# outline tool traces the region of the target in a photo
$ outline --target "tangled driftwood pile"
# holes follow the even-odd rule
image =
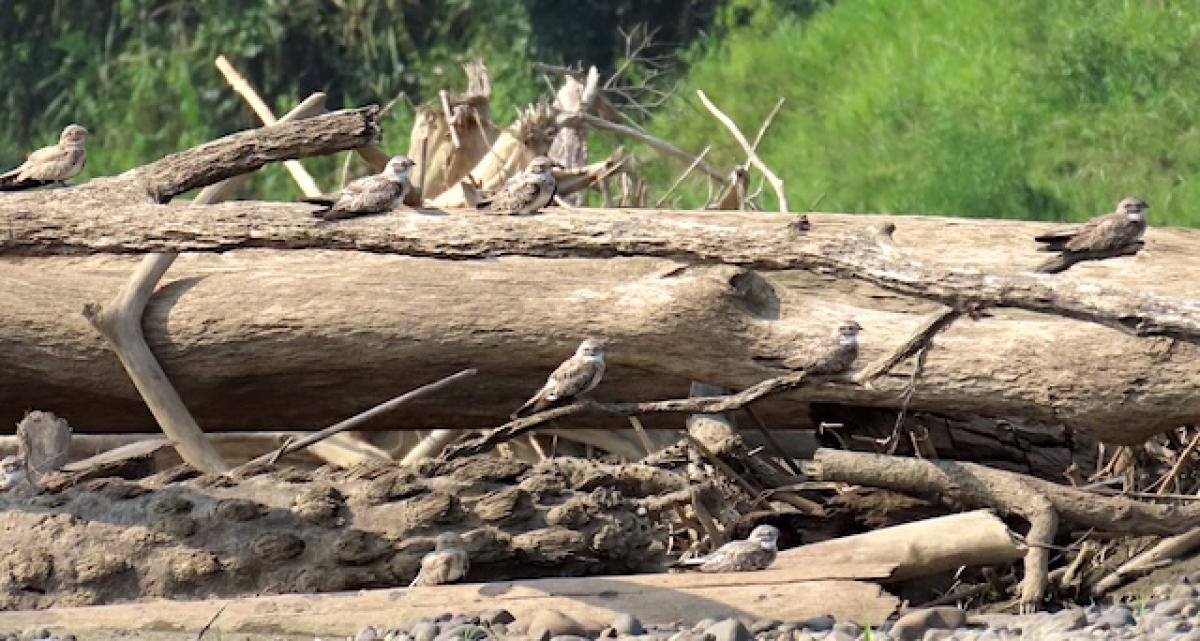
[[[591,127],[634,137],[712,180],[717,209],[753,209],[746,166],[761,173],[787,209],[782,182],[754,152],[780,105],[751,142],[709,99],[701,99],[737,137],[748,158],[730,174],[618,120],[596,74],[549,68],[563,83],[553,102],[531,107],[503,130],[492,122],[486,69],[471,65],[467,90],[421,111],[408,151],[417,162],[413,208],[334,223],[314,219],[310,205],[226,200],[238,180],[267,163],[355,149],[374,168],[383,162],[376,107],[326,113],[318,95],[267,127],[226,137],[116,176],[68,188],[0,197],[0,353],[0,420],[42,422],[21,436],[29,484],[15,467],[0,500],[0,547],[19,551],[0,564],[6,608],[93,603],[139,597],[339,590],[404,584],[440,529],[463,533],[472,557],[471,580],[654,571],[669,557],[710,549],[765,521],[782,528],[786,547],[809,543],[780,561],[838,553],[871,567],[837,577],[878,581],[910,601],[1038,605],[1099,595],[1191,551],[1200,515],[1196,494],[1200,283],[1175,277],[1200,267],[1200,236],[1189,230],[1151,229],[1137,255],[1077,265],[1061,275],[1036,274],[1038,223],[900,217],[576,207],[590,188],[612,205],[645,205],[647,194],[626,154],[588,164],[586,134]],[[509,414],[587,334],[609,338],[609,372],[592,397],[509,422]],[[496,216],[465,208],[539,153],[559,161],[559,205],[533,217]],[[827,377],[784,372],[765,364],[849,317],[863,325],[862,353],[852,373]],[[966,508],[991,508],[1009,520],[980,515],[977,540],[937,517]],[[22,412],[34,406],[68,417],[77,434],[63,441],[57,422]],[[343,422],[395,395],[465,368],[452,379]],[[862,612],[890,612],[895,603],[864,591]],[[122,436],[160,427],[175,445]],[[115,452],[80,463],[82,444]],[[305,193],[318,190],[299,165],[292,166]],[[225,63],[223,68],[243,94],[253,91]],[[299,432],[336,425],[306,441]],[[203,187],[188,204],[171,199]]]

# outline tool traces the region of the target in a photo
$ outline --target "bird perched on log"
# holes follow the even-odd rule
[[[588,338],[581,343],[574,354],[553,371],[541,389],[510,416],[514,419],[546,409],[560,402],[572,399],[595,388],[603,377],[605,370],[605,343],[599,338]]]
[[[314,213],[325,220],[338,220],[364,215],[388,212],[401,202],[412,188],[408,173],[415,163],[406,156],[399,155],[390,159],[382,172],[355,180],[347,185],[337,194],[306,198],[302,201],[317,204],[324,205],[325,208]]]
[[[422,557],[420,570],[409,587],[439,585],[455,582],[463,578],[469,570],[469,557],[463,546],[461,538],[455,532],[444,532],[435,539],[435,550]]]
[[[503,187],[477,204],[479,209],[496,212],[504,212],[521,215],[536,213],[551,202],[557,190],[557,182],[551,170],[562,166],[545,156],[537,156],[532,160],[524,171],[509,179]]]
[[[813,375],[829,375],[846,372],[857,358],[859,349],[858,335],[862,328],[855,320],[844,320],[830,336],[806,341],[795,354],[782,360],[775,358],[759,358],[755,360],[780,365],[788,369],[800,370]]]
[[[1149,206],[1138,197],[1126,197],[1118,203],[1115,212],[1096,217],[1081,225],[1035,237],[1036,241],[1043,244],[1039,251],[1062,252],[1038,267],[1036,271],[1044,273],[1060,273],[1079,261],[1103,259],[1136,252],[1147,226],[1145,213]]]
[[[746,540],[731,541],[721,546],[711,554],[676,562],[672,567],[694,568],[707,573],[753,571],[766,569],[775,559],[778,551],[777,544],[780,532],[776,527],[769,525],[759,525],[750,534]]]
[[[65,181],[79,174],[86,164],[86,156],[85,141],[89,133],[85,128],[77,124],[70,124],[62,130],[58,144],[41,148],[30,154],[24,163],[9,172],[0,175],[0,191],[15,191],[33,188],[53,183],[65,184]]]

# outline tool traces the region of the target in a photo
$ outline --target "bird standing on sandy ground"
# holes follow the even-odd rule
[[[1119,202],[1115,212],[1094,218],[1081,225],[1035,237],[1036,241],[1044,244],[1038,251],[1053,251],[1061,253],[1038,267],[1036,271],[1044,273],[1058,273],[1064,271],[1077,262],[1114,257],[1140,242],[1147,227],[1145,212],[1150,206],[1138,197],[1127,197]]]
[[[25,162],[11,171],[0,175],[0,191],[15,191],[33,188],[53,183],[65,184],[65,181],[79,174],[86,164],[86,155],[85,142],[89,132],[85,128],[77,124],[71,124],[63,129],[58,144],[41,148],[30,154]]]
[[[848,371],[857,358],[859,350],[858,335],[862,328],[855,320],[845,320],[839,324],[835,331],[830,336],[808,340],[802,344],[795,354],[781,360],[777,358],[755,358],[761,362],[781,365],[787,369],[800,370],[812,375],[828,375],[837,374]]]
[[[560,165],[546,156],[536,156],[524,171],[509,179],[504,186],[489,197],[480,201],[476,207],[489,211],[523,215],[535,213],[552,201],[557,189],[557,182],[553,175],[552,170]]]
[[[409,587],[448,584],[462,579],[467,573],[469,569],[469,557],[463,546],[461,538],[454,532],[446,532],[441,534],[436,538],[434,551],[427,554],[422,558],[420,570]]]
[[[605,371],[605,343],[599,338],[588,338],[581,343],[574,354],[553,371],[541,389],[510,416],[514,419],[544,410],[560,402],[570,400],[595,388],[601,380]]]
[[[714,573],[719,572],[737,572],[763,570],[770,566],[775,559],[778,552],[777,545],[780,532],[776,527],[769,525],[758,525],[750,534],[747,539],[728,542],[709,555],[678,561],[672,566],[697,569],[702,572]]]
[[[412,188],[408,173],[415,163],[406,156],[399,155],[390,159],[382,172],[355,180],[347,185],[337,194],[316,197],[304,198],[302,201],[326,206],[326,208],[313,213],[325,220],[337,220],[390,211],[403,201],[407,194]]]

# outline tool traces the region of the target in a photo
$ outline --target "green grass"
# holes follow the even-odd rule
[[[694,91],[701,88],[751,136],[778,96],[788,100],[761,149],[765,161],[786,181],[792,209],[803,209],[819,199],[821,210],[922,213],[1036,219],[1081,219],[1109,210],[1124,195],[1137,194],[1151,202],[1151,224],[1200,225],[1200,214],[1190,204],[1200,202],[1200,147],[1194,106],[1200,103],[1200,4],[1126,0],[995,1],[989,0],[841,0],[808,16],[754,23],[690,53],[692,65],[673,103],[654,120],[652,131],[693,151],[714,142],[711,157],[726,167],[744,157],[727,134],[700,106]],[[655,182],[667,183],[680,168],[659,163]],[[697,205],[704,196],[696,188],[682,199],[685,205]],[[769,187],[763,204],[775,207]]]

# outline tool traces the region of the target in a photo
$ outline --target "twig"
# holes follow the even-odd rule
[[[242,97],[265,125],[270,126],[278,122],[271,110],[261,98],[250,84],[232,65],[223,55],[218,55],[215,61],[216,66],[224,76],[232,89]],[[295,160],[287,160],[284,164],[299,188],[306,197],[317,197],[323,194],[316,182],[299,161]]]
[[[751,146],[756,152],[766,133],[772,124],[774,119],[780,110],[786,100],[784,97],[780,97],[761,125],[759,130]]]
[[[928,317],[906,341],[889,355],[869,365],[854,376],[854,381],[860,384],[867,384],[890,371],[893,367],[928,346],[933,337],[946,328],[961,316],[963,312],[952,308],[944,309]]]
[[[213,615],[203,627],[199,631],[196,638],[196,641],[201,641],[207,632],[219,617],[232,602],[233,601],[226,601]]]
[[[741,407],[750,417],[755,423],[758,429],[769,446],[774,450],[776,454],[787,466],[787,471],[796,476],[802,476],[801,470],[790,457],[777,439],[773,436],[765,423],[753,409],[749,404]]]
[[[782,180],[765,164],[734,122],[711,102],[702,90],[697,90],[698,96],[707,109],[725,126],[747,154],[748,162],[753,165],[763,174],[774,190],[779,202],[779,211],[784,212],[790,211],[784,184]]]
[[[401,465],[411,465],[420,460],[437,456],[445,446],[451,443],[463,434],[465,430],[453,429],[434,429],[404,455],[400,462]]]
[[[278,451],[266,454],[250,461],[246,465],[268,462],[287,454],[307,447],[340,432],[353,428],[375,417],[391,410],[407,402],[436,391],[454,382],[477,373],[476,369],[466,369],[401,395],[308,436],[291,443],[285,443]]]
[[[1097,595],[1104,594],[1124,582],[1128,576],[1144,573],[1157,568],[1162,567],[1200,547],[1200,526],[1178,535],[1163,539],[1154,546],[1125,563],[1096,583],[1092,592]]]
[[[801,387],[809,382],[834,380],[843,381],[842,377],[810,377],[801,372],[792,372],[759,383],[734,394],[711,397],[695,397],[636,403],[601,403],[589,400],[583,400],[550,409],[508,422],[476,439],[447,449],[440,458],[447,460],[474,455],[488,451],[497,444],[519,436],[555,419],[592,412],[620,416],[631,416],[660,413],[698,413],[705,414],[726,412],[740,408],[759,399]]]
[[[1160,496],[1165,494],[1168,487],[1181,471],[1183,465],[1195,450],[1200,442],[1200,430],[1197,433],[1184,449],[1180,453],[1177,459],[1167,475],[1163,477],[1157,490],[1156,494]]]
[[[667,142],[639,130],[607,120],[591,114],[582,113],[578,116],[588,124],[598,129],[603,129],[636,139],[665,154],[676,157],[688,162],[693,162],[697,159],[691,154]],[[728,184],[728,179],[706,162],[701,159],[697,164],[698,168],[724,187]]]
[[[742,476],[726,463],[717,456],[701,442],[686,431],[681,429],[681,433],[688,442],[701,453],[701,455],[726,476],[737,483],[752,499],[760,494],[760,491],[756,489]]]
[[[633,427],[646,451],[646,455],[651,455],[655,450],[641,421],[636,416],[629,416],[629,422]]]
[[[680,176],[675,180],[669,188],[655,204],[655,208],[661,208],[664,203],[672,194],[693,171],[704,158],[711,150],[712,146],[708,144],[702,151]]]
[[[443,114],[447,124],[453,146],[456,149],[460,149],[462,145],[457,129],[455,120],[450,107],[448,90],[442,89],[438,93],[443,110]]]

